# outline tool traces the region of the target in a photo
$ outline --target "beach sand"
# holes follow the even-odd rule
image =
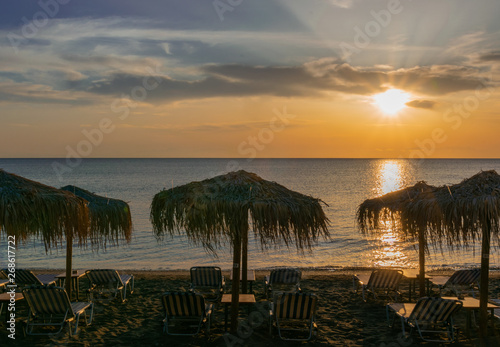
[[[384,301],[371,299],[364,303],[360,295],[352,291],[352,271],[304,270],[301,285],[303,292],[315,293],[319,298],[317,317],[318,332],[316,338],[306,343],[281,341],[274,329],[273,336],[269,335],[268,317],[262,317],[253,321],[253,327],[237,338],[230,339],[224,332],[224,306],[219,304],[213,315],[210,334],[207,338],[203,333],[193,337],[170,336],[162,333],[162,322],[163,316],[160,298],[165,291],[187,290],[189,286],[189,271],[123,271],[135,274],[135,291],[124,304],[117,300],[107,303],[97,303],[94,312],[94,320],[91,326],[86,327],[82,321],[77,337],[70,337],[66,331],[54,337],[36,336],[25,336],[22,330],[27,314],[27,306],[25,302],[18,302],[17,309],[16,340],[8,339],[5,324],[0,325],[0,346],[276,346],[296,346],[300,345],[321,346],[404,346],[420,345],[433,346],[440,344],[423,342],[415,333],[407,341],[401,338],[401,330],[399,321],[392,330],[387,324]],[[461,312],[454,323],[460,327],[459,340],[454,346],[480,346],[475,328],[469,338],[464,334],[465,313]],[[256,271],[257,280],[253,287],[259,305],[265,305],[264,287],[263,278],[270,271]],[[490,284],[490,295],[495,298],[500,297],[500,277],[493,273]],[[491,346],[500,345],[500,323],[497,319],[489,344]],[[247,311],[242,308],[240,318],[243,322],[248,316]],[[82,291],[87,284],[83,280],[80,286]],[[406,284],[402,284],[402,289],[406,290]]]

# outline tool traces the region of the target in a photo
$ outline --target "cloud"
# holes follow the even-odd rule
[[[500,51],[491,51],[493,52],[485,53],[479,56],[480,61],[500,61]]]
[[[335,6],[346,9],[352,7],[353,3],[354,0],[330,0],[330,3]]]
[[[413,100],[411,101],[406,103],[407,106],[417,108],[429,109],[433,109],[436,103],[435,101],[427,100]]]
[[[16,83],[9,81],[7,82],[0,82],[0,103],[4,102],[23,103],[63,104],[78,105],[88,105],[94,102],[94,98],[90,98],[89,94],[71,91],[63,91],[55,90],[45,85],[39,85],[24,83]]]
[[[233,64],[211,64],[200,67],[198,73],[201,77],[194,79],[175,79],[165,76],[152,76],[123,73],[112,73],[99,80],[86,85],[86,91],[93,93],[107,95],[129,95],[146,83],[157,86],[146,91],[148,102],[162,100],[168,102],[186,99],[195,99],[219,97],[238,97],[266,95],[284,97],[324,97],[336,92],[363,95],[371,95],[393,87],[420,94],[436,96],[466,90],[475,90],[477,86],[485,82],[480,78],[481,71],[475,68],[447,65],[406,69],[390,70],[386,67],[372,68],[355,67],[335,60],[324,59],[302,65],[290,66],[257,66]],[[412,107],[428,107],[432,105],[427,101],[420,104],[416,102]]]

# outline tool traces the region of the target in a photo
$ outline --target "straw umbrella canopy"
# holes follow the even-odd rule
[[[69,185],[61,188],[61,190],[70,192],[75,195],[88,201],[89,216],[90,238],[92,246],[96,248],[105,248],[108,242],[116,243],[123,238],[128,243],[131,241],[132,227],[131,215],[129,205],[124,201],[101,196],[75,186]],[[72,242],[68,242],[66,265],[66,289],[70,294],[71,290],[72,248]]]
[[[419,269],[420,273],[419,278],[420,295],[425,296],[425,252],[427,249],[427,239],[441,241],[442,234],[434,234],[426,227],[427,219],[415,218],[409,213],[411,204],[424,196],[432,196],[437,188],[429,185],[422,181],[412,186],[396,191],[388,193],[382,196],[366,200],[358,207],[357,214],[358,225],[363,233],[376,233],[388,222],[392,224],[393,229],[401,234],[408,240],[417,240],[419,245]]]
[[[483,171],[457,184],[441,187],[431,196],[427,196],[412,205],[412,214],[417,217],[426,218],[428,227],[438,233],[449,235],[453,238],[454,243],[460,242],[464,243],[468,241],[481,238],[482,242],[481,249],[480,305],[480,336],[485,336],[487,332],[487,307],[488,299],[490,240],[492,236],[496,238],[498,244],[500,231],[500,177],[495,170]]]
[[[434,239],[445,239],[450,246],[467,245],[468,241],[476,240],[481,236],[482,242],[481,253],[480,306],[480,334],[485,337],[487,330],[487,307],[488,297],[490,240],[492,235],[499,241],[500,227],[500,177],[494,170],[489,171],[483,171],[457,184],[439,187],[433,187],[420,193],[410,200],[405,200],[397,213],[390,212],[390,215],[400,219],[403,231],[427,229],[427,234]],[[372,213],[362,211],[361,206],[357,216],[362,229],[368,224],[374,225],[375,220]],[[368,222],[362,225],[363,221]]]
[[[247,271],[247,251],[249,220],[252,224],[254,234],[263,248],[283,242],[287,245],[294,244],[298,250],[310,249],[320,236],[329,237],[328,228],[329,221],[321,207],[321,200],[292,191],[277,183],[264,180],[255,174],[241,170],[198,182],[194,182],[162,191],[155,195],[151,207],[151,218],[154,232],[159,240],[166,233],[173,235],[183,229],[192,243],[203,245],[208,251],[213,252],[225,241],[231,242],[233,250],[233,276],[231,314],[231,332],[236,333],[239,299],[240,268],[242,269],[243,283],[243,292],[245,292]]]
[[[0,231],[15,238],[16,243],[23,242],[32,237],[41,239],[44,244],[46,252],[51,248],[57,247],[62,240],[75,237],[81,244],[85,244],[90,235],[89,224],[89,213],[86,201],[66,191],[61,190],[0,170]]]

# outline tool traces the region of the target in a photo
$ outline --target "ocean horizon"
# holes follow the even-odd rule
[[[185,270],[196,265],[216,265],[229,270],[232,263],[230,245],[224,244],[217,251],[218,257],[211,256],[201,247],[190,244],[183,233],[159,242],[153,235],[149,209],[153,196],[161,190],[241,169],[255,173],[264,179],[277,182],[295,191],[321,199],[326,203],[323,208],[331,223],[329,230],[331,237],[326,240],[321,239],[311,252],[299,253],[294,246],[262,250],[250,231],[249,268],[264,269],[281,266],[297,266],[303,268],[321,268],[334,269],[391,266],[414,268],[418,266],[418,244],[400,238],[397,233],[389,230],[376,235],[362,235],[356,225],[356,208],[365,200],[423,181],[433,185],[456,184],[482,170],[500,170],[500,159],[353,159],[287,158],[261,159],[215,158],[97,158],[68,161],[64,158],[0,158],[0,169],[58,188],[70,184],[86,189],[97,194],[127,201],[132,209],[133,234],[131,244],[108,245],[106,249],[96,251],[74,244],[73,269],[102,268],[145,270]],[[40,240],[28,240],[26,244],[20,244],[16,251],[16,266],[20,268],[41,269],[61,269],[65,267],[65,243],[47,253]],[[426,260],[428,269],[474,267],[480,264],[479,243],[475,242],[466,249],[452,251],[445,246],[440,250],[431,246]],[[491,268],[500,267],[497,249],[492,247]],[[6,254],[6,238],[2,236],[0,250]],[[6,267],[6,256],[0,259],[0,266]]]

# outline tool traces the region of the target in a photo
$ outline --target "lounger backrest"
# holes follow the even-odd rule
[[[29,270],[19,269],[16,268],[15,273],[15,283],[19,285],[19,284],[28,285],[43,285],[43,283],[34,275],[32,271]]]
[[[190,270],[191,278],[191,282],[193,286],[207,286],[216,287],[222,285],[222,272],[220,267],[192,267]]]
[[[403,276],[403,270],[382,269],[374,270],[371,275],[367,285],[372,288],[378,288],[397,289],[401,280]]]
[[[269,283],[272,284],[296,284],[300,282],[301,278],[301,272],[297,269],[289,268],[285,268],[287,269],[276,269],[272,270],[269,279]]]
[[[45,315],[49,314],[53,315],[58,314],[65,314],[68,312],[68,317],[73,317],[74,315],[69,298],[64,288],[52,286],[32,286],[24,289],[23,291],[23,295],[27,302],[33,314],[37,315],[41,314]]]
[[[316,308],[317,298],[314,294],[302,293],[281,293],[277,295],[275,302],[275,310],[274,312],[277,318],[290,319],[310,319],[314,315]]]
[[[86,274],[92,284],[99,285],[116,285],[118,284],[123,285],[121,278],[116,270],[104,269],[97,269],[91,270],[86,271]]]
[[[425,297],[419,299],[415,307],[409,317],[409,320],[415,320],[424,321],[430,323],[435,323],[444,322],[448,320],[450,316],[459,310],[463,305],[460,301],[456,300],[451,300],[439,298],[433,298]]]
[[[166,292],[162,297],[162,301],[164,309],[168,316],[177,316],[175,317],[184,316],[199,316],[203,315],[205,308],[205,301],[203,296],[199,294],[191,292]]]
[[[469,285],[479,280],[480,274],[480,269],[473,269],[469,270],[459,270],[457,271],[448,279],[447,284],[456,285]]]

